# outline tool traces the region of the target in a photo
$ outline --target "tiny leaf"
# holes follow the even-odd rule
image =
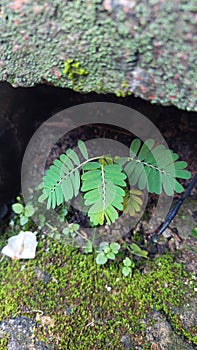
[[[85,246],[84,251],[85,254],[92,253],[93,251],[93,246],[91,242],[92,241],[88,241]]]
[[[124,266],[130,267],[132,264],[132,262],[130,258],[126,257],[123,261]]]
[[[127,277],[131,272],[132,271],[130,267],[126,266],[125,265],[122,269],[122,272],[125,277]]]
[[[39,196],[38,201],[39,203],[43,203],[47,198],[47,197],[46,193],[43,193]]]
[[[100,252],[97,256],[96,259],[96,263],[100,265],[105,264],[106,263],[108,259],[105,253],[104,252]]]
[[[131,157],[135,157],[137,154],[140,148],[141,144],[141,140],[139,139],[134,139],[131,144],[130,147],[130,155]]]
[[[137,244],[133,243],[130,245],[131,252],[132,254],[142,257],[147,258],[148,252],[144,250],[141,249]]]
[[[78,146],[80,150],[81,153],[86,160],[89,158],[87,149],[85,143],[81,140],[78,141]]]
[[[113,252],[109,252],[108,254],[107,252],[107,258],[113,260],[115,260],[115,254]]]
[[[18,214],[22,213],[24,209],[23,205],[19,203],[16,203],[12,205],[12,208],[15,213]]]
[[[117,242],[114,242],[110,243],[110,249],[114,252],[112,253],[117,254],[120,249],[120,244],[117,243]]]
[[[28,222],[28,218],[26,216],[22,216],[20,219],[20,225],[23,226]]]
[[[28,204],[25,208],[25,213],[24,213],[26,217],[30,217],[34,214],[35,210],[32,205]]]

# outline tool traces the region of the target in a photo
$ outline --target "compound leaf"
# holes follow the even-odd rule
[[[80,186],[80,176],[79,169],[81,165],[78,156],[74,150],[70,149],[65,154],[61,154],[59,159],[56,159],[53,164],[46,172],[43,178],[42,194],[39,198],[40,203],[47,199],[47,209],[53,208],[53,209],[57,206],[61,205],[64,201],[68,201],[74,197],[78,195]]]
[[[125,183],[126,175],[122,171],[121,165],[115,164],[107,164],[105,165],[98,162],[94,162],[93,167],[87,164],[83,167],[82,184],[81,190],[84,192],[85,205],[90,206],[88,211],[88,215],[93,225],[103,224],[105,220],[110,224],[114,222],[119,216],[118,210],[123,210],[123,198],[125,194],[123,187],[126,187],[126,181]]]
[[[152,139],[147,139],[141,147],[141,141],[138,139],[134,139],[130,146],[130,159],[124,168],[124,170],[128,177],[129,182],[131,186],[138,185],[139,189],[142,190],[146,187],[149,192],[152,193],[161,194],[162,190],[169,196],[173,195],[175,191],[179,193],[183,192],[183,187],[177,182],[176,178],[185,179],[190,179],[191,175],[189,171],[185,170],[187,163],[182,161],[177,161],[178,155],[167,148],[164,144],[155,145],[155,141]]]
[[[127,213],[131,216],[135,216],[137,211],[138,212],[139,212],[143,203],[142,197],[143,193],[141,191],[132,189],[134,190],[127,191],[125,196],[123,204],[124,208],[123,212],[126,213]]]

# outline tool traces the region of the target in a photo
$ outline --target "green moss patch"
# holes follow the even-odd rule
[[[121,273],[121,269],[118,263],[114,262],[104,266],[98,266],[95,262],[95,256],[81,254],[77,249],[62,245],[56,241],[50,240],[40,240],[35,260],[23,261],[12,261],[6,258],[1,263],[0,277],[1,283],[0,295],[2,302],[0,306],[1,320],[21,315],[35,319],[38,325],[34,330],[36,338],[59,349],[123,349],[120,341],[123,334],[130,334],[136,344],[141,344],[145,350],[148,345],[144,339],[145,321],[151,324],[151,312],[160,311],[171,321],[174,328],[181,335],[197,344],[194,329],[190,332],[185,329],[178,316],[173,313],[173,308],[179,307],[187,302],[188,298],[192,298],[194,294],[194,285],[192,275],[188,275],[181,264],[174,262],[172,256],[166,255],[152,261],[147,261],[142,274],[139,269],[135,271],[132,277],[124,277]]]

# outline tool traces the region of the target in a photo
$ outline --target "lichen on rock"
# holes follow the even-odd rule
[[[180,108],[193,111],[197,110],[195,30],[196,19],[195,14],[195,0],[188,2],[183,0],[169,1],[152,0],[148,2],[138,0],[128,1],[113,0],[71,1],[52,0],[37,2],[32,2],[28,0],[10,1],[2,0],[0,16],[0,23],[1,39],[0,80],[6,80],[14,86],[33,86],[39,83],[46,82],[55,86],[73,88],[78,91],[87,92],[93,91],[105,93],[109,92],[120,94],[122,81],[125,81],[128,86],[126,92],[163,105],[174,105]],[[80,67],[86,71],[88,75],[78,75],[73,87],[73,81],[63,73],[65,63],[68,59],[80,63]]]

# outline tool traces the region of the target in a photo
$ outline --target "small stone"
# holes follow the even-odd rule
[[[130,349],[134,350],[135,349],[134,346],[133,342],[130,335],[128,334],[126,334],[122,336],[121,341],[122,344],[125,349]]]
[[[52,279],[51,275],[42,270],[38,267],[36,265],[35,270],[35,272],[38,279],[42,280],[43,282],[47,283]]]
[[[106,285],[105,284],[105,289],[106,287],[107,291],[111,291],[112,288],[110,286]]]

